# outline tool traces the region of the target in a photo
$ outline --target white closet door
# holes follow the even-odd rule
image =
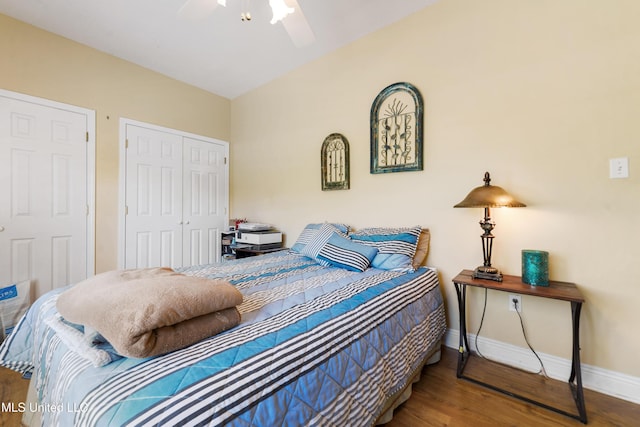
[[[125,209],[123,237],[124,254],[120,256],[122,268],[139,268],[165,266],[174,268],[216,262],[220,256],[220,234],[228,220],[228,166],[226,160],[228,153],[228,144],[151,125],[125,122],[124,131],[127,143],[123,161],[126,165],[124,177]]]
[[[93,270],[92,257],[88,253],[88,228],[90,202],[88,192],[89,173],[93,173],[92,164],[88,164],[88,122],[88,110],[84,112],[67,110],[62,105],[29,97],[18,99],[7,96],[0,96],[0,285],[31,279],[34,297],[38,297],[49,290],[82,280]]]
[[[184,138],[184,157],[183,161],[184,173],[184,191],[183,202],[184,224],[183,266],[188,266],[212,263],[219,260],[221,244],[220,237],[226,221],[226,205],[223,201],[227,200],[226,165],[225,161],[226,145],[207,142],[191,138]]]
[[[127,147],[126,152],[126,204],[127,210],[125,230],[125,268],[142,268],[158,266],[177,267],[182,266],[182,140],[179,135],[127,124],[126,129]]]

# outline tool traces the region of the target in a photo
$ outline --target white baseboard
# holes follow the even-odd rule
[[[640,405],[640,378],[588,365],[581,364],[582,378],[584,388],[635,403]],[[540,372],[540,363],[531,350],[480,336],[477,339],[477,343],[483,356],[489,359],[532,372]],[[551,378],[563,381],[567,381],[570,374],[571,366],[571,360],[543,353],[537,352],[545,368],[547,375]],[[447,347],[458,349],[459,345],[459,331],[454,329],[448,329],[444,341]],[[475,334],[469,334],[468,338],[470,349],[476,352],[476,338]]]

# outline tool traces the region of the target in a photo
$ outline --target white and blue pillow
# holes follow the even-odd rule
[[[315,260],[322,265],[331,265],[352,270],[363,271],[370,266],[381,269],[396,271],[414,271],[413,263],[422,229],[422,226],[395,228],[376,227],[363,229],[346,235],[348,226],[342,224],[320,223],[313,223],[306,226],[293,246],[292,250]]]
[[[316,259],[320,262],[324,262],[332,266],[338,267],[353,271],[363,271],[367,269],[378,252],[377,248],[364,245],[353,241],[348,238],[334,232],[330,236],[322,246],[317,254]]]
[[[298,237],[295,244],[290,249],[296,252],[302,253],[302,251],[307,244],[313,240],[316,234],[323,225],[327,224],[332,226],[338,231],[345,234],[348,232],[348,226],[343,224],[335,223],[309,223],[303,230]]]
[[[338,228],[331,224],[325,223],[316,231],[307,243],[300,251],[301,254],[313,259],[316,259],[320,251],[333,234],[337,234],[347,236],[338,229]],[[328,264],[320,262],[321,264],[326,265]]]
[[[376,248],[378,252],[370,264],[374,267],[387,270],[398,271],[413,271],[412,263],[416,250],[421,230],[421,226],[404,228],[368,228],[349,234],[349,236],[352,240],[365,245]]]

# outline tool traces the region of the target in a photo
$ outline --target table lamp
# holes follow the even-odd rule
[[[498,269],[491,266],[491,260],[493,241],[494,237],[491,233],[496,224],[490,219],[490,208],[501,207],[525,207],[526,205],[514,199],[509,193],[499,186],[490,185],[491,178],[489,172],[485,172],[484,179],[485,185],[475,188],[466,196],[464,200],[454,206],[456,208],[484,208],[484,219],[480,221],[480,225],[484,232],[481,236],[482,241],[484,262],[482,266],[477,267],[474,271],[473,277],[497,281],[502,281],[502,275]]]

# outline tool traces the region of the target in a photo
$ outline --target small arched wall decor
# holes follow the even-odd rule
[[[322,145],[321,152],[321,174],[322,190],[344,190],[349,189],[350,184],[349,179],[349,144],[346,138],[342,135],[338,133],[333,133],[326,137]]]
[[[381,91],[375,99],[371,109],[370,121],[371,133],[371,148],[370,173],[379,173],[423,170],[423,102],[421,94],[416,87],[408,83],[401,82],[390,85]]]

